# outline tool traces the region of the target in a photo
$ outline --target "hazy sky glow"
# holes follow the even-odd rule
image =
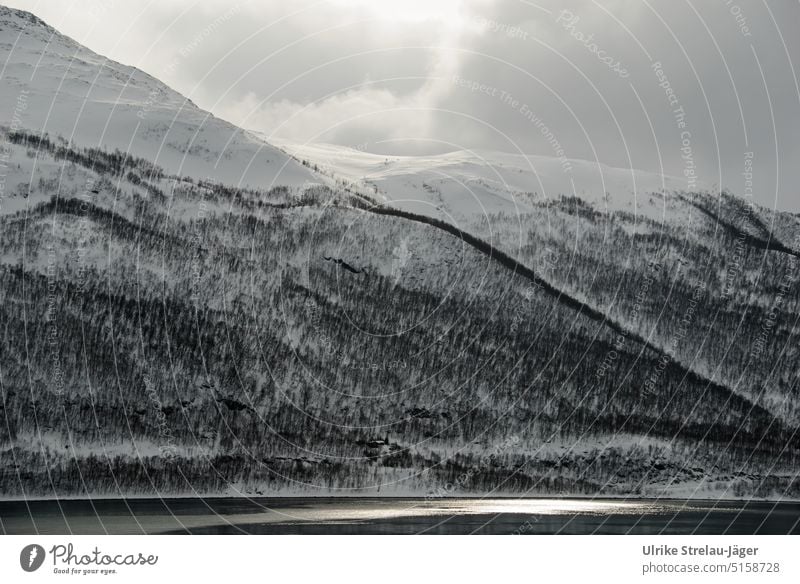
[[[217,115],[249,129],[284,140],[332,142],[386,154],[432,153],[467,148],[554,155],[553,144],[530,119],[534,115],[552,132],[568,156],[682,176],[693,168],[701,185],[722,184],[741,194],[745,187],[745,158],[752,152],[754,198],[766,206],[800,211],[800,93],[794,66],[800,63],[799,2],[735,0],[656,2],[619,0],[556,2],[517,0],[352,0],[305,1],[165,0],[131,3],[118,0],[10,0],[6,4],[28,10],[95,51],[153,74]]]

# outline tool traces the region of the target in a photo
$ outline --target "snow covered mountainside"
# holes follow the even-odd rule
[[[484,151],[461,151],[432,156],[385,156],[331,144],[301,144],[278,142],[289,153],[314,165],[324,173],[361,184],[373,191],[375,198],[399,208],[432,216],[456,218],[460,220],[495,214],[516,215],[529,213],[541,202],[575,195],[600,211],[610,212],[621,211],[656,219],[662,218],[673,210],[663,204],[663,194],[686,191],[686,180],[643,171],[615,168],[582,160],[563,160],[551,157]]]
[[[610,169],[572,161],[573,181],[566,180],[559,161],[491,153],[458,153],[426,158],[388,158],[325,145],[277,147],[211,116],[149,76],[91,53],[27,13],[0,8],[0,92],[10,109],[0,123],[0,489],[2,497],[184,494],[279,495],[417,494],[425,497],[485,493],[800,498],[800,391],[797,377],[800,309],[797,216],[763,209],[727,194],[683,192],[674,179]]]
[[[149,75],[133,67],[125,66],[98,55],[58,32],[31,14],[0,6],[0,100],[4,105],[0,110],[0,125],[19,127],[62,137],[83,147],[100,147],[119,150],[151,161],[171,173],[191,176],[243,187],[258,185],[263,188],[279,185],[299,186],[314,178],[308,171],[262,140],[196,107],[192,102]]]

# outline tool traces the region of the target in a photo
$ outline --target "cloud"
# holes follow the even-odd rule
[[[346,144],[373,142],[379,139],[395,139],[407,136],[428,136],[430,122],[425,110],[425,100],[421,95],[399,96],[387,89],[367,88],[352,89],[316,102],[305,104],[284,99],[276,102],[266,102],[251,92],[235,102],[220,109],[220,115],[243,127],[257,129],[271,137],[300,142],[315,142],[323,141]]]

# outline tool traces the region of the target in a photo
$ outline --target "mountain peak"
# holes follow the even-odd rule
[[[0,4],[0,23],[10,25],[16,25],[22,28],[31,25],[48,29],[49,31],[56,32],[55,29],[36,16],[32,13],[24,10],[12,8]]]

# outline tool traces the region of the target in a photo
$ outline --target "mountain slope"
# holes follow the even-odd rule
[[[659,370],[660,355],[631,338],[620,344],[618,331],[576,309],[448,233],[397,216],[365,214],[357,208],[275,202],[184,183],[176,191],[191,212],[180,217],[168,214],[168,199],[125,177],[146,174],[131,160],[123,171],[92,174],[113,164],[97,152],[74,170],[77,182],[99,186],[90,198],[62,194],[3,219],[2,266],[3,391],[2,490],[7,494],[280,493],[534,492],[538,493],[690,495],[795,493],[791,470],[798,448],[794,427],[724,390],[667,367],[657,391],[643,392],[646,373]],[[411,252],[404,263],[395,261],[404,244]],[[612,348],[617,358],[605,363]]]
[[[148,159],[171,173],[207,179],[234,186],[256,186],[263,188],[279,185],[296,186],[318,181],[310,172],[262,140],[198,108],[190,101],[149,75],[135,68],[119,64],[96,54],[50,27],[29,13],[0,6],[0,98],[6,106],[0,113],[0,125],[27,129],[61,136],[83,147],[101,146],[111,150],[115,149]]]
[[[581,306],[648,344],[689,373],[722,385],[737,396],[767,406],[779,416],[793,420],[798,416],[791,379],[795,358],[776,365],[778,391],[760,386],[758,378],[785,341],[793,335],[797,314],[797,294],[776,293],[788,284],[794,293],[798,276],[794,259],[800,254],[800,223],[795,215],[765,209],[728,194],[688,193],[680,189],[682,180],[573,160],[567,174],[558,159],[485,152],[480,154],[459,152],[427,157],[383,157],[333,145],[281,145],[295,157],[367,195],[375,210],[409,212],[454,226],[453,230],[483,239],[497,255],[506,254],[576,306]],[[769,306],[787,328],[748,337],[748,328],[771,329],[768,318],[735,331],[723,353],[679,342],[675,330],[681,331],[686,309],[682,302],[650,303],[650,311],[642,311],[641,294],[657,286],[672,292],[677,284],[682,288],[678,295],[701,296],[713,317],[707,333],[711,334],[716,320],[753,319],[753,305]],[[761,342],[774,342],[773,351],[764,351]],[[531,195],[546,184],[545,196]]]

